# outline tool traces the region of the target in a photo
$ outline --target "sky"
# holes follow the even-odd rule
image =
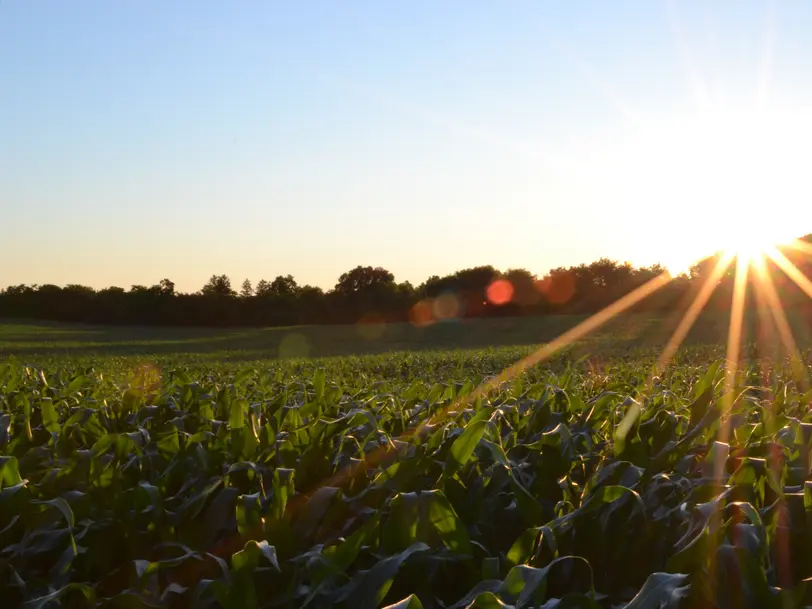
[[[291,273],[299,283],[331,288],[341,273],[358,265],[382,266],[417,285],[429,276],[488,263],[502,270],[519,267],[539,273],[604,257],[645,265],[661,262],[677,272],[704,255],[747,239],[781,240],[812,233],[812,183],[806,175],[812,121],[812,2],[706,2],[592,1],[577,2],[416,0],[405,2],[145,0],[0,0],[0,286],[21,284],[153,285],[166,276],[182,291],[197,291],[212,274],[227,273],[235,284]]]

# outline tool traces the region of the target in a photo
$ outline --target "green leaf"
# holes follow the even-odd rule
[[[180,442],[178,430],[175,426],[171,426],[167,431],[162,433],[158,442],[158,450],[163,454],[170,457],[176,455],[180,450]]]
[[[548,520],[544,510],[537,500],[533,496],[511,473],[510,478],[510,484],[519,511],[527,524],[533,526],[539,526]]]
[[[257,373],[252,369],[246,369],[241,371],[235,376],[234,381],[234,385],[241,385],[244,383]]]
[[[315,373],[313,381],[313,385],[315,397],[317,401],[321,401],[324,399],[326,374],[324,368],[319,368]]]
[[[396,603],[387,606],[382,609],[423,609],[423,606],[419,599],[416,595],[412,594],[406,598]]]
[[[636,596],[631,600],[625,609],[648,609],[655,607],[662,609],[679,609],[683,598],[688,596],[690,589],[687,575],[676,573],[653,573],[648,578]]]
[[[247,495],[241,495],[237,498],[236,509],[236,517],[238,532],[243,536],[247,535],[256,527],[261,523],[261,505],[259,493]]]
[[[812,481],[805,481],[803,495],[804,493],[804,503],[805,511],[812,512]]]
[[[373,536],[380,522],[380,514],[376,513],[353,534],[342,543],[327,549],[325,554],[339,571],[345,572],[356,559],[362,548]]]
[[[451,447],[449,457],[444,469],[443,477],[447,479],[453,477],[456,473],[471,457],[476,447],[480,441],[488,424],[486,420],[479,420],[467,425],[461,435],[455,439]]]
[[[71,395],[77,393],[82,386],[89,382],[88,377],[84,376],[78,376],[72,380],[65,389],[64,392],[65,395]]]
[[[44,427],[51,433],[59,432],[61,428],[58,415],[54,406],[53,402],[50,398],[41,399],[40,405],[41,415]]]
[[[356,559],[362,548],[373,536],[380,522],[380,513],[377,512],[347,539],[336,545],[331,546],[324,551],[321,557],[322,560],[313,565],[312,579],[316,585],[302,606],[309,604],[322,589],[324,583],[330,581],[331,577],[344,573]]]
[[[17,458],[12,456],[0,456],[0,489],[17,485],[23,482],[19,472]]]
[[[465,606],[465,609],[515,609],[514,605],[510,605],[502,602],[493,592],[485,592],[480,594],[469,604]]]
[[[78,583],[70,583],[56,591],[43,596],[38,597],[28,601],[23,605],[24,609],[44,609],[49,606],[55,601],[59,601],[69,592],[78,592],[83,595],[89,606],[94,606],[96,602],[96,598],[94,590],[90,585]]]
[[[529,560],[536,548],[540,535],[540,529],[537,527],[532,527],[524,531],[511,547],[507,555],[507,564],[512,567],[520,564],[524,564]]]
[[[491,454],[492,458],[494,462],[509,468],[510,467],[510,463],[506,454],[503,448],[497,444],[488,440],[484,439],[481,441]]]
[[[40,505],[48,505],[58,510],[64,518],[69,529],[74,528],[74,513],[67,501],[61,497],[58,497],[50,500],[38,500],[32,501],[33,504]]]
[[[547,526],[528,528],[514,543],[508,553],[507,558],[508,565],[512,567],[518,565],[527,563],[532,557],[540,544],[546,544],[549,548],[554,559],[558,557],[558,548],[556,539],[553,530]]]
[[[712,391],[716,383],[716,379],[719,374],[722,364],[722,360],[718,360],[708,368],[706,372],[701,378],[694,388],[693,393],[698,403],[705,399],[705,392]],[[693,412],[696,403],[691,408]],[[710,396],[706,398],[710,401]],[[692,417],[692,419],[692,425],[694,422]]]
[[[255,541],[251,540],[246,543],[243,549],[232,556],[232,568],[235,573],[247,570],[252,571],[259,567],[260,559],[263,558],[273,566],[276,571],[280,571],[275,548],[266,541]]]
[[[243,399],[233,400],[230,405],[229,428],[233,430],[241,429],[244,425],[245,412],[248,407],[247,401]]]
[[[337,602],[347,601],[346,606],[356,609],[373,609],[377,607],[391,588],[394,578],[401,567],[412,555],[428,551],[430,547],[424,543],[415,543],[404,551],[379,561],[370,570],[360,572],[337,596]]]
[[[428,516],[431,524],[437,532],[448,549],[457,554],[470,555],[472,550],[468,533],[445,495],[439,490],[424,492],[421,497],[428,497]]]
[[[493,580],[499,578],[500,568],[500,564],[499,557],[487,557],[483,559],[482,572],[483,580]]]
[[[641,512],[645,513],[645,508],[639,495],[631,489],[618,485],[609,485],[601,487],[587,499],[578,511],[579,515],[583,516],[599,509],[603,506],[618,501],[626,495],[631,495],[637,502],[640,508]]]
[[[287,503],[293,495],[295,491],[294,483],[295,475],[295,469],[278,468],[274,471],[273,478],[273,495],[271,503],[270,515],[272,519],[280,520],[284,517]]]
[[[419,498],[416,493],[399,493],[390,501],[390,513],[382,529],[382,548],[389,553],[393,553],[413,545],[418,539],[419,505]]]
[[[721,573],[727,572],[738,580],[738,590],[733,586],[719,588],[719,606],[730,606],[730,601],[736,602],[736,596],[745,597],[755,607],[766,607],[775,606],[776,598],[768,582],[764,566],[759,559],[750,552],[727,544],[718,546],[716,563]]]

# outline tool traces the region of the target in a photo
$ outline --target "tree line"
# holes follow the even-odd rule
[[[491,266],[470,267],[445,276],[432,276],[417,287],[408,282],[397,282],[394,275],[382,267],[358,266],[342,274],[333,288],[326,291],[310,285],[301,285],[290,275],[281,275],[272,280],[260,280],[255,285],[246,279],[237,290],[228,275],[213,275],[197,293],[180,293],[169,278],[150,286],[112,287],[98,290],[82,285],[15,285],[0,291],[0,317],[123,325],[254,326],[411,321],[416,324],[428,324],[440,320],[476,317],[594,313],[665,272],[663,266],[637,267],[603,258],[590,264],[557,268],[540,277],[523,268],[500,271]],[[639,310],[667,311],[687,308],[711,272],[720,253],[696,263],[689,272],[675,277],[669,284],[635,307]],[[787,307],[809,307],[810,301],[778,267],[768,262],[780,297]],[[721,310],[729,307],[733,288],[733,267],[721,277],[709,307]],[[808,277],[812,278],[811,257],[787,250],[785,255]],[[803,239],[812,244],[812,234]]]

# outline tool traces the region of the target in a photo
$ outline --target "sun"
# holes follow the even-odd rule
[[[719,248],[724,255],[751,263],[758,263],[775,248],[785,244],[789,240],[784,231],[779,231],[769,226],[770,223],[764,224],[747,219],[740,218],[732,221],[721,231]]]
[[[812,116],[775,108],[755,110],[730,106],[665,122],[650,134],[645,146],[641,147],[650,157],[639,164],[650,177],[664,188],[671,230],[681,228],[689,237],[679,243],[678,251],[701,257],[718,252],[752,263],[759,262],[775,248],[787,244],[808,232],[809,216],[806,202],[811,191],[807,173],[802,164],[804,146],[803,139],[812,136]]]
[[[808,182],[797,163],[802,150],[796,138],[796,130],[805,123],[799,118],[789,121],[779,113],[749,112],[727,108],[722,112],[710,112],[684,125],[688,139],[671,141],[681,151],[686,172],[692,182],[691,193],[696,203],[695,212],[705,210],[703,216],[709,220],[705,237],[708,243],[713,242],[714,249],[747,262],[759,262],[774,248],[785,244],[800,236],[798,223],[804,216],[803,194],[809,191]]]
[[[812,185],[806,163],[808,142],[812,139],[812,112],[788,104],[776,102],[765,106],[728,103],[696,110],[666,110],[640,116],[634,126],[604,144],[596,143],[583,162],[596,167],[601,196],[613,217],[631,218],[641,227],[634,239],[634,258],[660,261],[673,275],[687,272],[696,262],[721,252],[755,263],[775,247],[791,242],[812,231],[812,216],[808,211],[808,202],[812,196]]]

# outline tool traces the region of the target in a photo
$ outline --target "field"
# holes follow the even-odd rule
[[[494,377],[580,319],[491,320],[418,329],[410,326],[293,328],[261,330],[129,329],[5,323],[0,326],[0,594],[4,607],[343,607],[347,608],[582,607],[801,607],[812,605],[812,489],[807,481],[812,464],[812,393],[803,374],[779,357],[777,345],[745,351],[734,394],[725,394],[724,341],[728,320],[706,315],[669,368],[651,374],[673,320],[630,315],[518,376],[500,382]],[[793,319],[799,343],[808,347],[808,327]]]
[[[537,344],[552,339],[584,319],[580,316],[559,316],[546,318],[497,319],[441,324],[420,328],[408,324],[317,326],[254,329],[239,328],[235,329],[85,326],[72,324],[0,322],[0,356],[13,355],[21,357],[60,356],[71,359],[102,356],[145,357],[177,357],[235,361],[265,360],[273,358],[323,357],[406,351],[449,350]],[[645,336],[657,339],[661,333],[661,319],[645,315],[631,315],[602,334],[615,342],[622,339],[639,341]],[[705,322],[704,335],[717,335],[727,321],[723,319],[711,319]]]
[[[529,346],[552,340],[587,317],[574,316],[486,319],[437,324],[422,328],[407,324],[385,324],[329,326],[310,326],[256,329],[252,328],[217,329],[207,328],[114,327],[68,324],[0,321],[0,357],[13,355],[27,361],[56,357],[72,360],[118,357],[159,359],[164,357],[237,362],[257,361],[280,358],[324,357],[414,351],[473,349],[503,346]],[[681,314],[677,312],[667,315],[627,314],[605,326],[586,340],[586,351],[594,350],[595,345],[662,346],[678,324]],[[697,322],[685,341],[690,344],[725,344],[730,318],[725,314],[704,314]],[[812,330],[807,320],[791,315],[790,322],[798,344],[812,345]]]

